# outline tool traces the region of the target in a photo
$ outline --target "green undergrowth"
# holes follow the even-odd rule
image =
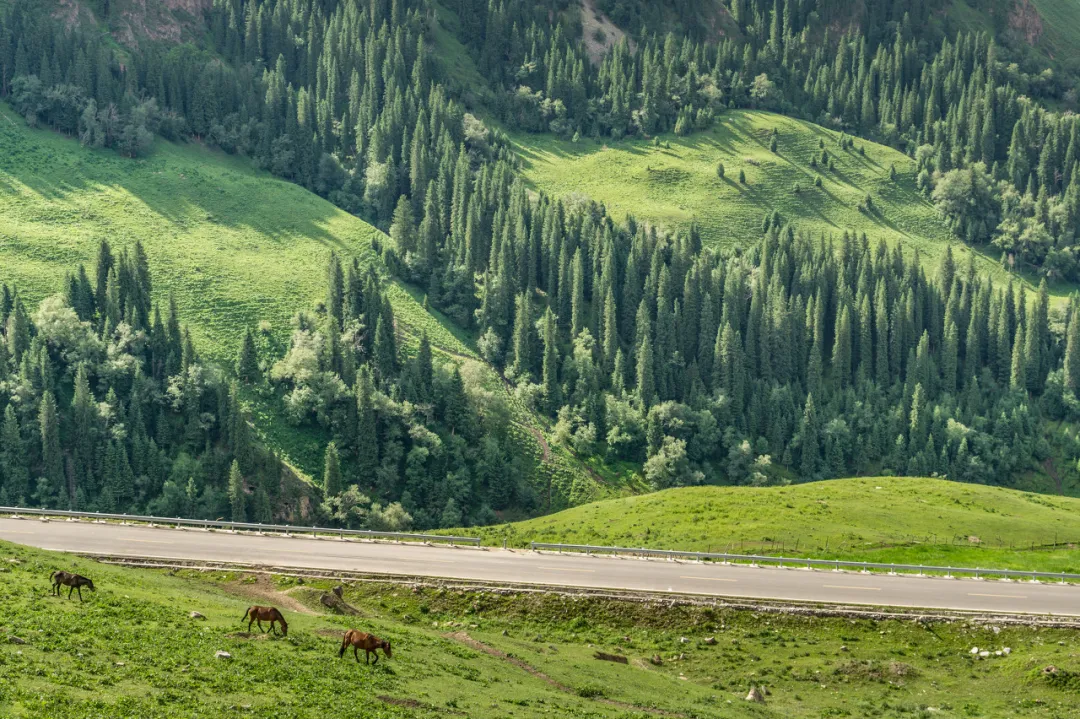
[[[674,489],[641,496],[604,500],[524,522],[467,530],[493,545],[527,546],[530,541],[542,542],[738,553],[766,553],[791,557],[813,557],[877,562],[1001,568],[1080,573],[1080,500],[928,478],[881,477],[835,480],[782,487],[705,487]]]
[[[708,605],[408,587],[378,582],[347,585],[343,599],[359,613],[348,617],[328,610],[319,600],[336,582],[215,572],[138,570],[102,565],[65,555],[0,542],[0,715],[49,719],[65,717],[480,717],[879,717],[1068,716],[1077,697],[1074,631],[954,623],[788,616]],[[341,634],[349,626],[372,632],[392,642],[393,656],[370,666],[337,656]],[[48,575],[60,567],[91,576],[99,588],[82,602],[49,596]],[[255,603],[281,607],[290,623],[287,638],[248,631],[240,616]],[[767,691],[764,705],[744,700],[752,685]],[[981,660],[969,652],[972,646],[1010,653]]]

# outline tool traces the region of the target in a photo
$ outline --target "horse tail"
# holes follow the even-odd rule
[[[344,635],[341,646],[339,652],[339,659],[343,657],[349,642],[349,639],[351,634],[351,630],[347,630]]]
[[[245,610],[245,613],[241,621],[248,619],[248,617],[252,609],[252,607],[250,607]]]

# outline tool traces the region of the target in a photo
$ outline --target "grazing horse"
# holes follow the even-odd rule
[[[392,657],[391,643],[386,640],[381,640],[373,634],[364,633],[354,629],[350,629],[345,633],[339,653],[339,659],[342,658],[348,647],[352,645],[357,663],[359,662],[358,651],[361,648],[365,649],[365,664],[369,663],[370,655],[374,654],[375,658],[374,664],[378,663],[378,649],[381,649],[388,659]]]
[[[57,571],[52,574],[51,578],[53,585],[53,595],[60,596],[60,585],[69,586],[69,592],[68,599],[71,598],[72,591],[77,591],[80,601],[82,601],[81,590],[81,586],[86,586],[92,591],[96,591],[93,581],[80,575],[64,571]]]
[[[280,611],[276,607],[252,606],[247,609],[243,618],[249,620],[249,633],[252,625],[256,623],[261,631],[265,632],[261,623],[263,621],[268,621],[272,632],[276,634],[275,622],[279,622],[282,630],[281,635],[287,637],[288,625]]]

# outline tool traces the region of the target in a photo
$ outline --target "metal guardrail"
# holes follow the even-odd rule
[[[115,520],[156,525],[172,525],[176,527],[222,528],[234,531],[239,530],[317,536],[321,534],[376,539],[393,539],[432,542],[445,542],[451,544],[468,544],[480,546],[481,538],[398,532],[386,532],[370,530],[361,530],[238,522],[218,520],[206,520],[89,512],[62,510],[7,507],[0,507],[0,513],[4,514],[98,520]]]
[[[929,565],[895,564],[837,560],[790,558],[770,556],[633,548],[530,542],[531,550],[547,550],[579,552],[590,554],[619,554],[649,557],[680,558],[708,561],[735,562],[748,562],[754,564],[775,564],[782,568],[786,566],[830,569],[836,571],[843,569],[854,569],[868,572],[872,570],[886,571],[890,573],[916,572],[920,575],[939,574],[949,577],[956,575],[973,575],[976,579],[986,575],[1035,581],[1041,580],[1080,581],[1080,574],[985,568],[946,567]]]

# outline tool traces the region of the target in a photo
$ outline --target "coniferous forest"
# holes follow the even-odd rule
[[[205,11],[205,39],[198,43],[144,42],[122,54],[98,32],[58,21],[32,2],[13,2],[0,17],[0,93],[28,122],[134,158],[153,152],[154,137],[209,145],[301,185],[386,231],[380,262],[475,340],[478,353],[510,383],[515,399],[553,424],[556,440],[578,456],[637,466],[650,489],[713,483],[760,485],[870,474],[930,475],[1007,486],[1054,454],[1046,427],[1080,419],[1080,302],[1052,302],[1047,282],[1080,282],[1080,130],[1077,69],[1064,61],[1052,72],[1018,47],[985,33],[947,32],[931,21],[946,4],[938,0],[854,3],[843,0],[731,0],[723,10],[734,32],[713,37],[694,22],[695,3],[607,0],[597,5],[629,33],[600,58],[589,57],[565,0],[217,0]],[[202,362],[173,306],[155,301],[143,246],[120,249],[103,242],[94,267],[75,267],[59,294],[34,308],[5,286],[2,297],[0,503],[272,520],[309,501],[321,520],[371,528],[450,527],[492,522],[504,511],[534,513],[542,508],[505,433],[505,418],[467,390],[459,367],[434,361],[426,336],[406,352],[376,270],[332,255],[326,261],[326,302],[294,317],[290,344],[276,352],[248,332],[234,367]],[[510,134],[542,133],[604,141],[705,131],[732,109],[748,107],[796,116],[842,132],[842,148],[821,145],[821,164],[859,137],[896,147],[917,161],[917,185],[961,242],[1026,272],[1014,282],[993,281],[947,251],[935,267],[909,249],[851,232],[809,236],[794,218],[767,215],[755,243],[727,250],[704,247],[697,232],[675,233],[628,218],[614,218],[588,199],[547,197],[526,186]],[[308,486],[258,438],[240,399],[249,392],[270,398],[296,427],[317,427],[331,437],[318,487]],[[441,39],[440,12],[454,16],[455,49],[474,62],[482,84],[463,80]]]

